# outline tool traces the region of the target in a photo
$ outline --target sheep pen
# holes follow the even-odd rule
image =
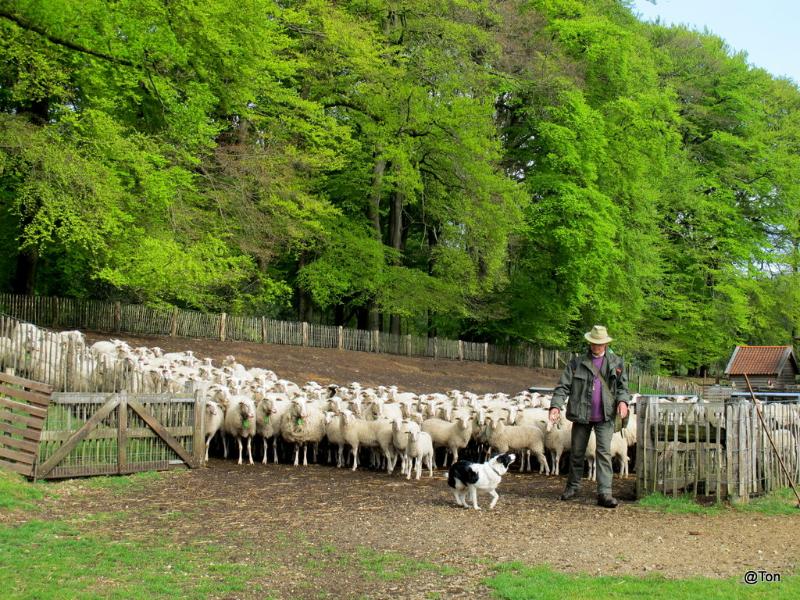
[[[752,567],[790,574],[797,568],[800,546],[795,534],[798,518],[732,513],[712,519],[702,515],[662,515],[634,505],[635,478],[614,478],[614,494],[624,502],[613,514],[594,505],[595,483],[586,480],[576,502],[558,501],[566,477],[512,472],[504,478],[497,507],[477,514],[454,507],[441,464],[432,477],[408,480],[396,469],[392,476],[374,467],[354,472],[327,464],[294,467],[291,462],[259,462],[262,450],[254,445],[256,464],[239,465],[212,452],[208,468],[164,473],[123,494],[94,488],[84,480],[62,482],[71,492],[57,501],[45,501],[47,514],[53,518],[93,512],[123,513],[125,536],[145,535],[163,517],[169,537],[187,543],[227,544],[229,539],[252,539],[268,550],[270,569],[264,569],[262,587],[275,591],[275,597],[317,597],[322,589],[331,597],[487,597],[481,580],[490,575],[490,565],[502,562],[545,563],[560,571],[610,575],[659,573],[673,579],[694,576],[738,577]],[[459,364],[452,361],[421,361],[360,353],[328,353],[315,349],[161,338],[125,338],[131,346],[157,346],[168,352],[192,348],[197,357],[211,356],[217,364],[230,354],[248,366],[267,366],[291,381],[347,384],[358,379],[363,385],[396,384],[401,388],[430,393],[454,388],[513,393],[534,385],[553,385],[559,373],[491,365]],[[441,565],[447,569],[419,569],[398,580],[387,581],[365,578],[334,561],[345,556],[371,557],[370,553],[406,557],[415,564]],[[337,570],[334,578],[308,568],[309,560]],[[687,556],[714,556],[714,561],[691,561]],[[255,590],[240,597],[258,597]],[[107,337],[87,336],[89,342]],[[594,539],[592,547],[580,541]]]

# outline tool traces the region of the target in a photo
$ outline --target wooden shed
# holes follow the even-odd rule
[[[747,385],[743,375],[747,375],[753,388],[781,390],[796,385],[796,377],[800,372],[797,361],[791,346],[737,346],[733,353],[725,370],[731,381],[736,387],[746,389]]]

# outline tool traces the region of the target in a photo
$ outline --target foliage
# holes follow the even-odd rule
[[[724,363],[735,343],[789,344],[797,337],[800,323],[799,92],[795,84],[753,67],[716,35],[636,21],[627,1],[517,0],[499,3],[370,0],[273,2],[101,0],[0,1],[0,158],[0,286],[17,292],[106,298],[234,313],[298,315],[304,319],[378,327],[380,313],[391,332],[437,333],[484,341],[529,341],[578,350],[583,332],[600,321],[613,332],[616,348],[637,362],[675,372],[701,372]]]

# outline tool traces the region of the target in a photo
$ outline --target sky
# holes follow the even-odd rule
[[[633,0],[633,10],[645,21],[652,21],[659,17],[663,24],[684,24],[702,32],[705,26],[709,31],[722,38],[736,51],[746,51],[750,64],[764,69],[776,76],[789,77],[800,85],[800,0],[656,0],[656,4],[643,0]]]

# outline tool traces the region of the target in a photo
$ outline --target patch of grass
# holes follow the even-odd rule
[[[379,552],[365,548],[358,548],[358,558],[361,568],[374,578],[386,580],[397,580],[412,576],[422,571],[435,572],[445,575],[451,575],[457,573],[457,569],[424,561],[415,560],[393,552]]]
[[[716,504],[705,506],[698,503],[689,495],[683,495],[676,498],[659,493],[653,493],[639,500],[639,506],[665,513],[672,514],[691,514],[714,515],[719,514],[722,510],[722,504]]]
[[[483,581],[494,593],[495,597],[508,600],[549,599],[557,600],[577,598],[639,598],[671,600],[675,598],[698,598],[727,600],[731,598],[754,598],[787,599],[800,597],[800,577],[783,575],[780,582],[767,583],[761,582],[747,586],[741,580],[698,578],[674,580],[655,575],[644,577],[624,576],[620,577],[561,574],[546,566],[526,567],[519,563],[509,563],[497,566],[497,575]]]
[[[738,503],[734,504],[735,509],[744,512],[754,512],[769,515],[800,515],[800,511],[795,494],[790,488],[784,488],[770,493],[764,496],[756,498],[747,503]]]
[[[12,510],[15,509],[30,509],[34,507],[36,502],[42,500],[47,494],[46,486],[42,484],[35,484],[30,482],[24,477],[18,474],[0,470],[0,509]]]
[[[4,598],[58,598],[89,597],[145,599],[154,598],[205,598],[212,595],[234,595],[238,592],[253,591],[251,581],[256,574],[256,567],[247,563],[231,562],[219,548],[207,544],[201,548],[185,544],[165,544],[157,538],[151,542],[113,540],[93,533],[86,533],[74,525],[62,522],[30,521],[18,527],[0,527],[0,586]]]
[[[162,473],[158,471],[146,471],[129,475],[99,476],[86,479],[84,483],[85,487],[92,489],[106,489],[110,490],[116,495],[120,495],[136,489],[140,489],[149,483],[157,480],[162,477]]]
[[[747,503],[722,504],[718,502],[710,505],[699,504],[691,495],[683,495],[676,498],[658,493],[653,493],[639,500],[639,506],[670,514],[687,514],[716,515],[721,514],[725,511],[737,511],[757,513],[768,515],[800,515],[795,495],[788,487],[753,499]]]

